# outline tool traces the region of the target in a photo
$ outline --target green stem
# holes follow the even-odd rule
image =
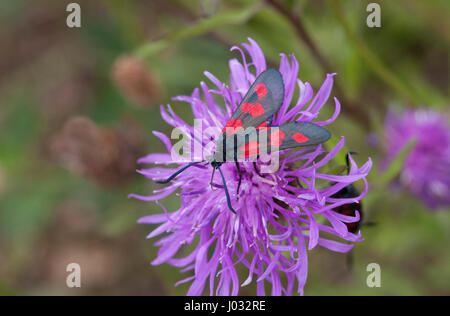
[[[224,27],[228,25],[240,25],[246,22],[259,11],[263,7],[259,2],[257,4],[241,9],[218,14],[208,18],[201,18],[196,24],[185,27],[170,34],[160,40],[147,43],[140,47],[135,52],[136,56],[143,59],[147,58],[161,51],[174,42],[191,37],[204,34]]]

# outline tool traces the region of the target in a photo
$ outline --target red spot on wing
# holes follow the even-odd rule
[[[243,127],[243,123],[242,120],[236,120],[234,124],[233,123],[233,127],[239,129]]]
[[[227,123],[223,129],[222,132],[223,133],[227,132],[229,135],[233,134],[243,127],[243,125],[242,120],[236,120],[232,117]]]
[[[247,112],[250,111],[251,107],[252,109],[253,103],[246,102],[242,104],[241,108],[243,112]]]
[[[361,216],[360,204],[356,203],[352,203],[350,204],[345,204],[338,207],[334,209],[333,210],[343,215],[350,216],[354,217],[356,215],[356,211],[360,211],[359,212]],[[350,223],[345,223],[349,232],[356,233],[358,230],[360,225],[360,221],[356,222]]]
[[[256,85],[255,89],[256,95],[257,93],[258,98],[266,96],[268,92],[266,87],[264,83],[260,83]]]
[[[259,103],[252,103],[246,102],[242,104],[241,109],[243,112],[247,112],[253,117],[255,117],[261,115],[266,112],[265,111],[263,105]]]
[[[253,141],[246,144],[242,147],[242,151],[241,158],[245,158],[258,155],[259,153],[259,144],[257,141]]]
[[[296,133],[291,137],[298,143],[303,143],[309,140],[310,139],[301,133]]]
[[[278,147],[282,144],[283,140],[281,140],[285,137],[285,133],[282,130],[278,129],[276,131],[270,134],[270,145],[273,147]]]
[[[224,127],[222,131],[222,133],[226,133],[224,132],[228,129],[226,128],[230,128],[234,123],[235,119],[232,117],[227,123]]]
[[[351,204],[345,204],[341,206],[336,208],[337,212],[343,215],[350,216],[355,216],[355,209],[353,209]]]
[[[259,103],[256,103],[250,110],[250,115],[254,117],[261,115],[266,112],[265,111],[263,105]]]

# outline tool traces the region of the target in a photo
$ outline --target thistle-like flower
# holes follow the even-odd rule
[[[430,208],[435,209],[441,207],[448,207],[450,204],[450,128],[448,119],[441,113],[423,109],[417,110],[407,110],[400,114],[391,109],[388,113],[385,122],[385,127],[387,150],[386,165],[392,160],[408,142],[414,139],[416,142],[414,146],[407,156],[399,177],[400,183],[406,187],[415,195],[422,199],[425,204]]]
[[[257,295],[265,295],[265,282],[271,283],[271,295],[292,295],[295,286],[298,293],[303,294],[308,272],[308,251],[319,245],[336,252],[349,252],[355,242],[361,241],[361,235],[348,232],[346,224],[359,221],[359,214],[353,217],[339,214],[332,209],[344,204],[358,202],[368,192],[366,177],[372,165],[370,158],[360,169],[350,157],[350,169],[348,175],[331,175],[320,172],[343,147],[345,141],[343,137],[329,152],[321,145],[306,147],[296,151],[282,150],[278,171],[268,174],[260,174],[253,163],[240,163],[242,171],[242,181],[239,198],[236,193],[238,175],[234,163],[224,163],[222,168],[236,213],[229,212],[223,188],[213,190],[209,185],[213,167],[209,165],[197,165],[178,175],[168,186],[156,191],[154,196],[129,195],[144,201],[155,201],[163,209],[163,213],[140,218],[139,223],[160,224],[147,238],[151,238],[167,233],[155,244],[161,248],[153,265],[165,263],[182,268],[182,272],[189,272],[190,276],[176,283],[192,282],[187,295],[201,295],[208,284],[210,295],[237,295],[240,287],[256,281]],[[243,48],[233,47],[242,56],[242,63],[235,59],[229,60],[230,72],[230,85],[225,85],[209,72],[204,73],[215,87],[211,90],[204,82],[189,96],[179,96],[172,99],[189,103],[195,117],[203,120],[204,126],[217,128],[217,134],[221,131],[257,76],[266,69],[266,61],[262,51],[255,41],[249,38],[249,43],[242,44]],[[315,121],[319,112],[328,100],[332,87],[334,74],[328,74],[324,83],[315,96],[310,84],[298,79],[299,64],[293,55],[289,56],[282,54],[279,68],[285,87],[284,100],[271,125],[280,125],[287,122],[312,122],[318,126],[329,125],[339,116],[340,102],[334,97],[335,111],[330,119],[323,121]],[[174,164],[170,153],[172,149],[171,139],[159,132],[153,132],[165,145],[169,153],[153,153],[139,160],[140,164]],[[161,106],[161,117],[173,127],[182,128],[193,134],[193,128],[176,115],[169,106]],[[336,198],[332,196],[346,186],[361,179],[365,182],[365,187],[360,196],[349,198]],[[167,178],[186,163],[176,163],[180,166],[174,169],[160,168],[143,169],[138,172],[151,179],[158,180]],[[169,212],[159,201],[178,190],[182,205],[178,210]],[[237,271],[238,264],[248,268],[248,278],[241,280]],[[185,257],[175,257],[185,245],[191,252]],[[341,238],[343,242],[324,238],[324,234]],[[207,144],[210,140],[206,134],[199,142]],[[219,105],[213,95],[218,95],[224,99]],[[292,99],[297,88],[299,92],[297,101]]]

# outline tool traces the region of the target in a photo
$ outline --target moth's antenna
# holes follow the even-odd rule
[[[227,186],[225,180],[224,176],[220,168],[218,168],[219,171],[221,175],[224,186],[226,196],[227,200],[227,203],[230,210],[231,211],[235,214],[236,214],[236,212],[233,208],[231,204],[231,201]]]
[[[193,162],[184,167],[177,171],[168,178],[165,180],[160,181],[156,181],[156,182],[161,184],[165,184],[169,182],[173,179],[178,175],[188,168],[194,165],[204,162],[205,161],[201,161],[197,162]]]

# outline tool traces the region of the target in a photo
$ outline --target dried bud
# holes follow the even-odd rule
[[[128,98],[134,103],[140,106],[147,106],[157,99],[161,97],[161,85],[157,76],[148,69],[144,62],[132,56],[122,56],[116,60],[113,69],[113,79],[118,87],[126,98]]]
[[[67,168],[73,172],[92,179],[102,185],[114,185],[121,184],[134,175],[136,167],[136,160],[139,156],[142,145],[140,138],[135,135],[129,133],[124,135],[113,129],[99,126],[93,122],[86,118],[78,117],[70,120],[65,124],[60,134],[56,136],[52,143],[52,152]]]

